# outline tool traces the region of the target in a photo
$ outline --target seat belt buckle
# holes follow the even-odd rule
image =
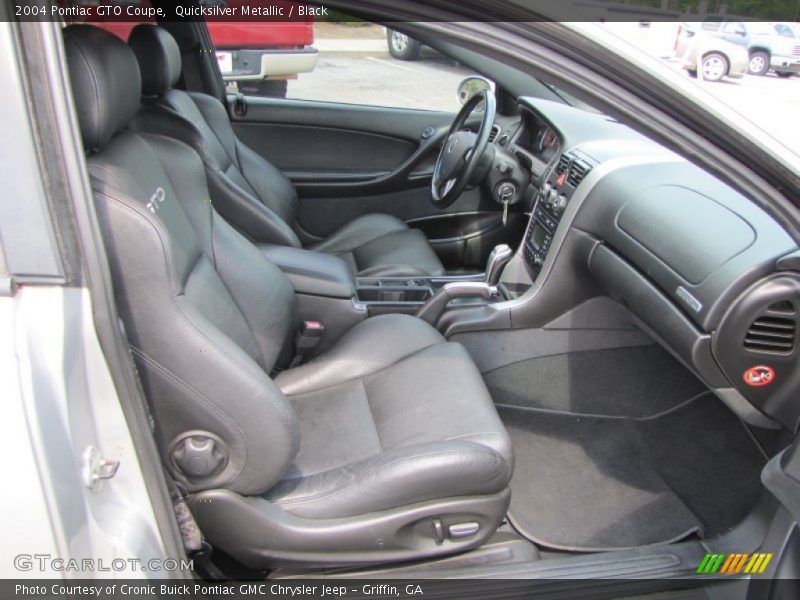
[[[295,340],[295,355],[290,364],[290,368],[298,366],[311,351],[316,348],[325,331],[325,326],[317,321],[309,320],[303,322],[298,330]]]

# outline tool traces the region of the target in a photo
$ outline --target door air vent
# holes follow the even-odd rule
[[[767,313],[755,319],[746,332],[744,342],[745,349],[757,353],[769,353],[790,354],[794,351],[796,332],[796,324],[795,319],[783,316],[794,313],[794,307],[789,301],[772,304]]]
[[[579,160],[575,160],[572,164],[567,180],[570,185],[576,188],[592,168],[585,163]]]

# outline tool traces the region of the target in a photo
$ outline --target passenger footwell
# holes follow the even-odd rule
[[[582,551],[614,550],[675,541],[692,534],[714,535],[737,523],[756,502],[760,489],[759,474],[765,460],[741,422],[710,393],[703,393],[664,413],[644,418],[590,416],[546,410],[499,405],[498,410],[512,437],[516,457],[509,520],[520,533],[537,544],[563,550]]]

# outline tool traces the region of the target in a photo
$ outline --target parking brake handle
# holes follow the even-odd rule
[[[428,300],[417,311],[416,316],[434,326],[445,311],[448,304],[451,300],[461,298],[480,298],[488,300],[497,294],[497,289],[484,282],[452,282],[444,285]]]

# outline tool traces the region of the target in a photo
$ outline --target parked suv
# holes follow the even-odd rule
[[[800,30],[797,25],[785,23],[748,23],[746,25],[750,33],[749,48],[749,73],[755,75],[766,75],[771,69],[780,77],[789,77],[796,73],[800,72]]]

